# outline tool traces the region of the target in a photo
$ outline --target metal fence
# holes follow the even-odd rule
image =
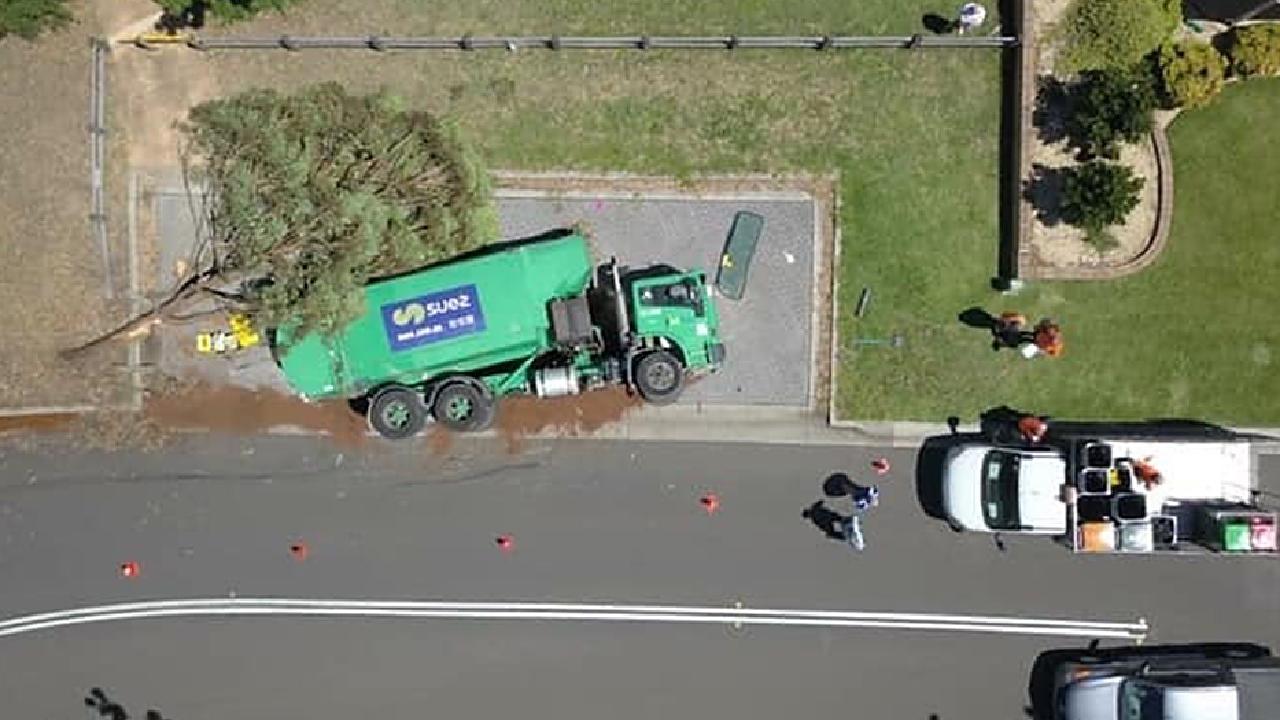
[[[879,48],[892,49],[937,48],[1004,48],[1016,46],[1018,38],[994,35],[828,36],[625,36],[603,37],[537,36],[386,37],[380,36],[336,36],[206,37],[194,35],[181,36],[189,47],[200,50],[275,49],[295,50],[314,49],[419,50],[472,50],[502,49],[513,51],[522,49],[637,50],[679,49],[683,50],[784,49],[833,50]]]
[[[108,42],[101,38],[92,38],[91,43],[92,53],[88,132],[90,141],[90,224],[102,259],[104,275],[104,290],[106,298],[113,299],[115,292],[108,240],[104,185],[105,150],[106,140],[105,96],[106,92],[106,55],[110,50]]]

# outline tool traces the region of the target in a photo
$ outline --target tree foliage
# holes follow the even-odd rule
[[[1059,30],[1063,44],[1063,70],[1073,72],[1092,69],[1125,68],[1133,65],[1171,36],[1181,22],[1181,0],[1074,0]]]
[[[1280,75],[1280,25],[1273,23],[1265,23],[1234,28],[1229,51],[1233,71],[1245,77],[1256,75]]]
[[[207,16],[226,21],[238,21],[248,19],[264,11],[282,11],[299,0],[154,0],[169,17],[190,17],[203,18]]]
[[[1117,158],[1121,142],[1136,142],[1152,130],[1156,97],[1149,75],[1136,69],[1085,70],[1070,91],[1070,112],[1068,130],[1075,143],[1090,157]]]
[[[1061,210],[1063,221],[1086,230],[1086,239],[1101,251],[1115,246],[1115,241],[1108,231],[1109,227],[1123,223],[1139,201],[1139,194],[1145,183],[1143,178],[1135,176],[1129,167],[1097,160],[1065,169]]]
[[[1163,93],[1172,105],[1192,108],[1206,105],[1220,93],[1225,85],[1227,61],[1211,44],[1201,42],[1185,41],[1162,46],[1157,58]]]
[[[298,332],[335,332],[363,312],[361,288],[371,279],[401,273],[474,249],[496,238],[497,226],[488,178],[476,156],[452,126],[422,111],[407,111],[390,95],[353,96],[332,82],[287,95],[260,89],[194,107],[184,128],[190,152],[209,191],[208,219],[218,276],[249,281],[243,300],[261,327],[298,323]]]
[[[71,12],[66,8],[67,0],[0,0],[0,38],[12,34],[31,41],[44,32],[59,29],[69,24],[73,18]]]

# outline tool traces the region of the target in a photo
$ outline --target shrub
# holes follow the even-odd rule
[[[1206,105],[1218,95],[1224,86],[1227,64],[1226,59],[1210,44],[1192,41],[1167,44],[1161,47],[1157,61],[1164,95],[1173,106],[1198,107]]]
[[[1087,156],[1117,158],[1120,142],[1135,142],[1151,131],[1156,100],[1154,89],[1148,75],[1135,69],[1086,70],[1069,92],[1070,114],[1068,121],[1068,131],[1073,143],[1082,149]]]
[[[1229,52],[1233,71],[1243,76],[1280,74],[1280,25],[1269,23],[1236,28],[1233,33]]]
[[[67,0],[0,0],[0,38],[13,34],[28,40],[33,40],[42,32],[62,28],[71,22],[72,16],[65,6]]]
[[[1112,249],[1117,243],[1108,231],[1111,226],[1123,223],[1138,202],[1144,179],[1136,176],[1128,167],[1096,160],[1065,170],[1061,209],[1064,222],[1086,230],[1086,240],[1101,251]]]
[[[1060,30],[1063,46],[1063,71],[1076,72],[1083,70],[1130,67],[1170,37],[1181,21],[1181,0],[1074,0],[1066,15]]]

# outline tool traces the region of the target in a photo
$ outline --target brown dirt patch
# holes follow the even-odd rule
[[[431,455],[438,457],[443,457],[449,455],[454,445],[454,433],[438,425],[429,428],[426,435],[426,441],[427,447]]]
[[[246,435],[260,433],[277,427],[290,426],[325,434],[345,446],[359,446],[367,441],[367,426],[364,419],[354,413],[344,401],[308,403],[290,395],[268,390],[252,390],[230,386],[214,386],[199,384],[171,393],[153,394],[146,399],[144,413],[147,418],[161,427],[176,429],[194,429]]]
[[[496,424],[497,430],[506,443],[508,452],[514,453],[520,450],[526,437],[543,432],[553,432],[561,435],[574,436],[592,432],[607,424],[619,422],[629,411],[642,403],[641,398],[628,394],[623,388],[612,388],[571,396],[544,399],[531,396],[509,396],[500,402]]]
[[[37,414],[0,417],[0,434],[15,432],[30,432],[34,433],[53,432],[64,430],[77,420],[79,414],[71,413],[49,413],[45,414]]]

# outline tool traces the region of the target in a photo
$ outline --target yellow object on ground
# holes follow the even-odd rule
[[[252,347],[261,343],[261,336],[253,327],[248,317],[241,314],[232,314],[228,316],[229,330],[202,331],[196,335],[196,348],[198,352],[206,354],[222,354]]]
[[[144,48],[152,45],[165,44],[189,44],[193,39],[195,34],[188,32],[173,33],[159,32],[148,32],[140,34],[134,38],[133,43]]]
[[[261,343],[261,335],[253,328],[248,316],[241,314],[231,314],[229,317],[229,323],[232,333],[235,337],[239,348],[243,348],[252,347]]]

